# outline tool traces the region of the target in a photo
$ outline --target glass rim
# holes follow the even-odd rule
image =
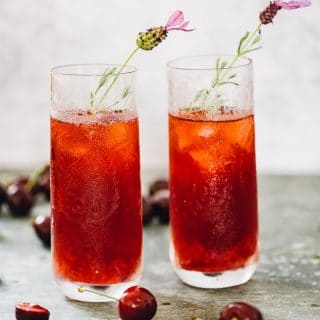
[[[186,60],[186,64],[189,60],[197,58],[207,58],[212,57],[214,63],[214,59],[219,57],[223,58],[224,57],[234,58],[235,56],[231,54],[204,54],[200,55],[191,55],[183,56],[170,60],[167,62],[167,66],[169,69],[185,71],[213,71],[218,69],[215,67],[205,67],[179,66],[175,65],[175,64],[184,60]],[[230,67],[225,66],[227,67],[220,68],[220,70],[228,70],[237,69],[245,67],[250,66],[253,64],[253,60],[247,56],[243,56],[239,58],[241,60],[237,62],[237,64]]]
[[[73,68],[80,67],[105,67],[106,70],[109,67],[121,67],[121,65],[119,64],[97,63],[84,63],[80,64],[69,64],[56,66],[50,69],[50,74],[53,75],[69,76],[88,77],[92,76],[95,77],[99,76],[103,76],[103,71],[99,72],[86,72],[78,71],[80,72],[72,71],[67,71],[68,69],[72,70]],[[120,73],[120,75],[133,74],[137,72],[137,68],[129,65],[128,65],[124,67],[124,68]]]

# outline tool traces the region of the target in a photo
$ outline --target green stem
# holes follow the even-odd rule
[[[248,38],[245,42],[244,47],[246,48],[251,42],[256,35],[259,31],[261,29],[262,23],[259,23],[259,25],[257,27]]]
[[[129,55],[127,58],[120,67],[117,73],[113,79],[111,83],[99,100],[99,104],[102,102],[109,92],[114,84],[116,82],[120,75],[122,71],[126,66],[130,60],[134,55],[140,48],[138,47],[136,47]]]
[[[226,75],[230,72],[230,68],[236,63],[240,56],[238,53],[237,56],[236,54],[234,58],[226,67],[226,71],[222,74],[221,79],[222,81],[219,82],[223,82],[223,81]],[[219,86],[219,83],[218,84]]]
[[[242,52],[238,52],[238,50],[236,54],[230,63],[224,68],[219,77],[217,75],[217,77],[211,86],[206,95],[203,102],[203,105],[205,105],[213,89],[218,86],[225,81],[226,76],[229,74],[231,69],[238,60],[243,54],[246,50],[249,45],[251,45],[252,42],[255,37],[258,33],[262,25],[260,22],[256,29],[252,32],[244,43],[243,46]]]
[[[260,22],[259,25],[257,27],[251,34],[245,42],[243,46],[243,52],[247,50],[244,49],[247,49],[248,45],[251,44],[252,41],[259,31],[262,25]],[[222,75],[221,78],[222,81],[219,82],[223,82],[223,81],[226,76],[230,71],[230,69],[237,61],[243,54],[241,53],[237,53],[232,61],[227,65],[226,70]]]
[[[79,287],[78,290],[78,292],[83,293],[83,292],[87,292],[102,296],[116,301],[118,301],[120,300],[116,298],[100,292],[94,290],[82,288],[83,287]]]

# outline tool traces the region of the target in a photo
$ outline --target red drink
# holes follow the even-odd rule
[[[140,174],[139,159],[138,120],[135,114],[127,112],[118,113],[112,112],[97,113],[93,115],[85,112],[72,111],[63,113],[57,117],[51,119],[51,146],[53,241],[53,257],[55,272],[59,278],[69,281],[95,285],[114,284],[131,281],[139,275],[141,261],[142,237]]]
[[[255,262],[257,256],[258,236],[257,203],[254,130],[254,116],[249,113],[236,113],[233,109],[230,113],[218,114],[209,119],[202,113],[181,112],[176,115],[169,115],[170,149],[170,202],[171,230],[176,267],[180,269],[204,272],[219,272],[238,269]]]

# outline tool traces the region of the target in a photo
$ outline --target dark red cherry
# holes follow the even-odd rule
[[[28,216],[34,203],[34,198],[32,194],[26,189],[26,185],[25,178],[20,178],[15,180],[7,186],[7,203],[9,208],[12,215],[17,217]]]
[[[169,190],[160,190],[156,192],[150,197],[151,210],[152,208],[153,215],[158,217],[160,222],[165,224],[169,222],[169,194],[170,196]]]
[[[156,313],[157,309],[157,303],[155,298],[151,292],[144,288],[136,286],[133,286],[124,291],[124,292],[119,300],[118,308],[120,317],[123,320],[149,320],[153,318]]]
[[[147,225],[148,224],[152,221],[153,217],[153,214],[151,208],[150,200],[148,198],[144,197],[142,199],[142,207],[143,221],[143,225]]]
[[[17,305],[16,306],[16,312],[15,310],[16,318],[18,320],[48,320],[50,315],[50,312],[45,308],[39,305],[36,305],[28,303],[21,303]]]
[[[263,318],[261,312],[255,307],[249,304],[242,302],[235,302],[227,305],[223,308],[220,314],[220,320],[263,320]]]
[[[169,188],[168,180],[164,179],[158,179],[151,183],[151,184],[149,188],[149,194],[152,195],[155,193],[160,190],[164,190]]]
[[[39,215],[34,219],[33,224],[34,229],[37,235],[46,247],[50,247],[51,241],[51,215]]]
[[[25,175],[20,175],[16,177],[12,180],[12,184],[13,183],[20,185],[24,185],[22,186],[27,185],[25,184],[29,181],[29,177]]]
[[[47,200],[50,200],[50,167],[51,166],[47,165],[40,169],[40,170],[37,174],[36,180],[33,185],[31,189],[31,192],[35,195],[41,194],[44,195]]]

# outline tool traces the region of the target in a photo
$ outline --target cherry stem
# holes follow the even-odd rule
[[[119,299],[112,296],[108,295],[104,293],[99,292],[95,290],[88,289],[80,287],[78,288],[78,292],[83,293],[83,292],[87,292],[95,294],[101,296],[117,301],[119,301]]]
[[[38,178],[45,173],[49,166],[45,165],[44,166],[38,169],[32,173],[25,186],[25,188],[27,191],[31,191],[31,190],[37,182]]]

